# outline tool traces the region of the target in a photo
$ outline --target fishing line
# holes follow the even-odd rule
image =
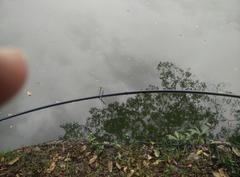
[[[81,98],[74,99],[60,102],[43,106],[42,106],[25,111],[12,115],[0,119],[0,123],[1,122],[18,117],[24,115],[34,112],[62,105],[79,102],[89,100],[96,99],[100,99],[102,102],[102,98],[119,96],[126,95],[131,95],[152,93],[164,93],[168,94],[172,93],[175,94],[179,93],[184,94],[189,94],[208,95],[217,96],[235,98],[240,99],[240,95],[237,95],[226,93],[209,92],[203,91],[184,90],[139,90],[133,91],[121,92],[106,94],[101,94],[103,93],[102,90],[101,90],[99,95]]]

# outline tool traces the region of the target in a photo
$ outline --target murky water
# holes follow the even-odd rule
[[[99,87],[103,87],[105,93],[139,89],[145,89],[149,84],[158,85],[159,81],[156,67],[159,61],[170,61],[182,68],[191,68],[191,72],[195,74],[198,78],[209,83],[225,83],[227,90],[240,95],[240,84],[239,80],[240,72],[240,12],[239,8],[240,4],[239,0],[205,0],[201,1],[195,0],[190,2],[185,0],[104,0],[100,1],[94,0],[40,0],[0,0],[0,46],[14,46],[22,48],[28,55],[30,74],[28,82],[16,98],[0,109],[1,117],[38,106],[77,97],[89,96],[98,94]],[[70,122],[76,120],[84,122],[89,115],[88,111],[90,107],[102,105],[98,100],[90,102],[68,105],[28,115],[23,119],[16,119],[0,124],[0,149],[14,148],[24,145],[41,142],[56,138],[64,132],[58,126],[64,122]],[[126,98],[115,98],[119,101]],[[215,90],[210,85],[209,90]],[[33,94],[28,96],[28,90]],[[114,98],[106,101],[112,102]]]

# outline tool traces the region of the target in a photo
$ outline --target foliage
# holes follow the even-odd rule
[[[64,129],[65,133],[64,136],[60,137],[60,139],[67,139],[76,138],[74,139],[78,138],[82,138],[86,136],[87,128],[83,125],[80,124],[76,122],[69,122],[71,123],[67,123],[60,126],[60,127]]]
[[[236,176],[240,173],[239,169],[239,152],[227,143],[214,143],[214,141],[223,137],[236,145],[240,144],[239,134],[240,126],[238,122],[232,130],[224,128],[224,122],[219,122],[224,116],[224,110],[222,106],[215,97],[211,97],[204,95],[160,94],[155,93],[153,94],[139,94],[134,97],[129,98],[124,102],[114,102],[109,104],[103,108],[91,108],[90,111],[91,116],[87,119],[85,126],[90,134],[87,140],[91,143],[90,147],[95,151],[98,156],[104,154],[104,149],[103,142],[115,142],[114,158],[118,164],[117,166],[127,166],[123,173],[118,174],[126,175],[127,171],[131,174],[131,170],[126,169],[133,169],[141,176],[154,176],[153,172],[158,172],[156,176],[176,176],[177,173],[181,176],[229,176],[227,175]],[[189,70],[186,71],[169,62],[160,62],[157,68],[160,80],[159,86],[150,85],[148,89],[183,89],[204,91],[208,89],[206,83],[196,79]],[[223,99],[223,103],[232,106],[231,111],[236,114],[236,121],[239,122],[240,111],[235,108],[240,104],[229,99]],[[134,162],[138,164],[139,169],[135,169],[131,164],[131,158],[135,159]],[[67,137],[73,137],[71,133],[66,131]],[[112,163],[108,163],[108,167],[112,170]],[[128,149],[125,155],[122,151],[127,148]],[[136,151],[141,146],[140,151]],[[145,153],[145,157],[140,156]],[[137,163],[141,160],[141,165]],[[157,169],[153,168],[156,164]],[[148,146],[142,145],[148,143]],[[220,87],[218,84],[217,91]],[[134,157],[131,156],[135,153]]]
[[[103,108],[99,108],[95,107],[90,109],[90,117],[88,117],[85,125],[77,125],[77,123],[63,125],[65,132],[64,138],[78,138],[82,136],[86,137],[90,132],[103,141],[116,141],[124,143],[129,143],[137,141],[161,141],[166,138],[167,135],[175,133],[176,138],[183,138],[185,139],[191,137],[191,142],[196,141],[196,143],[202,143],[201,136],[206,136],[216,133],[215,129],[219,128],[218,125],[227,125],[218,122],[224,118],[224,110],[222,105],[218,103],[217,97],[210,97],[206,95],[173,94],[168,93],[164,94],[155,93],[153,94],[138,94],[134,97],[130,97],[124,102],[114,102],[107,105]],[[204,91],[208,90],[207,84],[195,78],[188,68],[188,70],[184,70],[172,63],[168,62],[160,62],[157,67],[160,81],[158,86],[151,85],[148,89],[180,89]],[[225,127],[222,127],[221,135],[231,137],[232,141],[239,142],[239,135],[240,125],[235,127],[234,133],[232,130],[223,131]],[[233,112],[237,104],[240,104],[229,99],[224,98],[222,102],[232,106]],[[217,84],[216,90],[222,90],[221,84]],[[180,135],[174,132],[187,132],[183,135]],[[204,132],[198,132],[201,130],[208,130],[208,135]],[[204,126],[206,125],[211,125],[211,128]]]
[[[235,114],[237,124],[236,122],[235,126],[236,126],[232,134],[230,135],[232,136],[229,136],[228,140],[232,143],[236,145],[239,145],[240,147],[240,110],[237,110]]]
[[[88,141],[74,140],[64,140],[56,141],[34,146],[26,147],[9,152],[0,154],[0,176],[12,177],[13,176],[20,177],[47,176],[45,177],[66,176],[76,177],[79,176],[93,177],[100,176],[113,176],[126,177],[141,176],[145,177],[169,176],[181,177],[184,176],[188,177],[201,176],[209,177],[224,176],[238,177],[240,172],[240,156],[239,151],[230,144],[222,142],[217,142],[210,144],[202,144],[186,148],[177,148],[171,144],[162,146],[154,143],[150,143],[138,146],[135,144],[126,145],[121,147],[115,143],[102,143],[103,150],[100,154],[94,144],[99,143],[97,138],[91,136]]]
[[[206,144],[206,143],[211,141],[214,136],[210,133],[211,129],[211,126],[206,126],[201,129],[197,128],[197,127],[189,129],[184,132],[174,132],[174,134],[173,135],[169,135],[167,136],[169,140],[175,142],[179,144],[190,144],[195,145]]]
[[[134,97],[128,98],[125,103],[114,102],[101,109],[95,107],[90,110],[91,115],[87,120],[86,126],[94,132],[96,136],[104,138],[108,133],[116,139],[120,141],[125,141],[126,139],[125,135],[128,135],[132,141],[139,140],[149,140],[158,141],[163,137],[174,132],[188,129],[192,127],[200,127],[205,123],[211,123],[214,127],[217,123],[221,113],[220,111],[221,107],[220,105],[216,104],[214,99],[204,95],[171,94],[139,94]],[[185,71],[177,66],[169,62],[160,62],[157,68],[160,80],[160,86],[155,86],[151,85],[148,89],[181,89],[205,91],[207,87],[206,83],[200,81],[195,78],[189,70]]]

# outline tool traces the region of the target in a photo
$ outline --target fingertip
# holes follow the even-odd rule
[[[0,51],[0,104],[6,101],[16,94],[21,88],[26,80],[28,71],[27,68],[26,56],[20,49],[8,48],[1,48]]]

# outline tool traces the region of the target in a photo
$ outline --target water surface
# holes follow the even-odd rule
[[[171,0],[104,0],[100,1],[94,0],[9,0],[0,0],[0,45],[21,47],[27,54],[30,72],[30,76],[26,85],[16,98],[0,109],[1,116],[14,113],[34,107],[63,100],[79,97],[89,96],[98,94],[99,86],[104,88],[105,93],[129,90],[144,89],[150,84],[159,83],[156,67],[159,61],[170,61],[183,68],[189,68],[200,79],[209,83],[225,83],[228,90],[240,95],[240,84],[239,80],[240,72],[240,44],[240,13],[239,8],[240,4],[239,0],[205,0],[201,1]],[[24,119],[5,122],[0,124],[0,149],[15,148],[24,145],[42,142],[58,137],[63,132],[59,127],[60,123],[76,120],[84,122],[88,114],[89,108],[101,104],[98,99],[97,101],[64,106],[28,115]],[[32,93],[31,97],[27,96],[27,91]],[[125,98],[115,98],[120,100]]]

